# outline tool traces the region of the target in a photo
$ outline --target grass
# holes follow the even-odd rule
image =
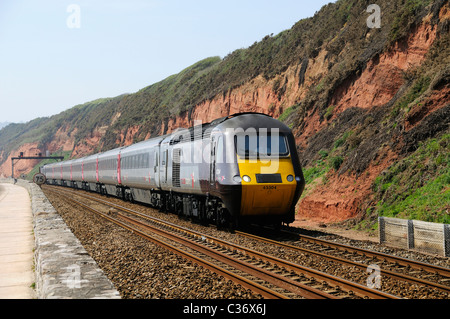
[[[409,105],[413,102],[425,92],[428,88],[430,84],[431,80],[428,76],[422,76],[416,80],[411,88],[407,94],[396,104],[391,112],[392,117],[396,117],[399,114],[400,110],[406,110],[407,114],[409,111]]]
[[[379,216],[395,217],[442,223],[450,223],[450,154],[448,150],[450,146],[450,134],[446,134],[437,139],[431,139],[422,145],[412,154],[406,158],[390,167],[384,174],[377,177],[373,185],[373,188],[377,196],[378,200],[376,208]]]
[[[341,156],[335,156],[330,159],[330,163],[331,165],[335,170],[336,172],[339,169],[342,164],[344,160]]]
[[[337,172],[345,159],[345,155],[342,151],[342,147],[340,150],[339,148],[344,145],[349,136],[353,135],[353,131],[347,131],[340,138],[335,141],[334,146],[330,151],[323,149],[318,152],[320,158],[313,163],[313,164],[303,168],[303,172],[307,185],[315,180],[320,177],[324,177],[332,168]],[[327,178],[325,179],[321,182],[326,183]]]
[[[311,191],[315,188],[316,184],[325,184],[327,180],[326,175],[330,169],[329,163],[326,159],[321,159],[317,161],[312,165],[302,169],[306,185],[305,190],[302,194],[302,198],[306,197],[310,191]]]
[[[404,4],[400,7],[397,14],[394,18],[391,25],[390,35],[389,35],[391,43],[396,41],[403,37],[406,33],[408,29],[410,24],[414,22],[415,17],[420,10],[430,4],[431,0],[406,0]]]
[[[294,105],[284,110],[284,112],[279,116],[278,120],[282,122],[284,122],[289,116],[291,114],[297,109],[298,105]]]
[[[335,141],[334,146],[335,149],[343,145],[347,141],[348,137],[350,137],[353,133],[353,131],[348,131],[344,133],[343,136]]]
[[[342,157],[338,156],[333,157],[329,157],[328,151],[324,150],[319,151],[320,158],[311,165],[303,168],[303,173],[305,180],[307,188],[312,188],[317,183],[319,178],[322,178],[321,183],[326,184],[328,180],[326,176],[329,171],[333,168],[337,170],[343,161]]]
[[[329,166],[327,161],[319,160],[320,161],[316,161],[315,165],[309,167],[303,170],[303,172],[306,184],[310,184],[315,180],[320,177],[324,176],[329,170]]]
[[[328,120],[332,117],[333,113],[334,110],[336,106],[334,105],[332,105],[328,107],[326,112],[324,116],[324,118]]]
[[[444,176],[439,176],[422,187],[416,189],[402,201],[391,203],[392,204],[380,202],[378,207],[378,211],[381,216],[404,218],[431,222],[446,223],[450,223],[449,205],[450,201],[450,187],[448,186],[450,181],[450,172],[447,172]],[[392,184],[388,186],[391,188]]]

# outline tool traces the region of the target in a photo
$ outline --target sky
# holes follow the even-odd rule
[[[277,34],[292,27],[298,20],[313,16],[323,5],[335,1],[327,0],[310,1],[304,0],[190,0],[4,0],[0,0],[0,122],[27,122],[36,118],[54,115],[80,104],[100,98],[113,97],[126,93],[132,93],[166,78],[207,57],[218,56],[222,58],[237,49],[246,48],[270,34]]]

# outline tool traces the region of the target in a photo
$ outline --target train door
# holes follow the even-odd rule
[[[161,147],[160,154],[160,180],[160,186],[166,185],[167,183],[167,177],[168,157],[168,143],[164,143]]]
[[[159,147],[155,150],[154,157],[154,169],[153,167],[155,178],[155,182],[157,187],[160,188],[161,184],[160,183],[160,168],[159,170],[160,162],[160,156]]]
[[[214,174],[215,166],[215,162],[216,142],[216,137],[215,135],[211,135],[211,145],[210,152],[211,150],[210,159],[210,178],[209,176],[210,184],[210,189],[214,189],[215,187],[215,178]]]
[[[122,183],[122,178],[121,180],[122,172],[121,174],[122,167],[121,154],[120,150],[119,153],[117,157],[117,166],[116,164],[117,170],[117,182],[120,186]]]
[[[212,135],[211,138],[211,146],[210,169],[210,189],[215,189],[216,187],[216,181],[219,173],[217,165],[219,159],[219,163],[222,163],[223,151],[223,137],[220,135]]]

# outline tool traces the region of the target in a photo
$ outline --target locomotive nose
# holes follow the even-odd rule
[[[292,208],[298,181],[295,177],[294,169],[290,158],[284,158],[280,159],[274,159],[267,162],[260,160],[253,162],[246,160],[238,160],[240,174],[242,178],[241,215],[244,216],[268,215],[273,216],[278,216],[286,215]]]

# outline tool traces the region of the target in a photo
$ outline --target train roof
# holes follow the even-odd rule
[[[290,132],[291,130],[285,124],[278,120],[268,115],[263,113],[248,112],[246,113],[240,113],[232,115],[223,119],[218,119],[222,121],[217,124],[221,129],[225,129],[230,128],[238,129],[240,128],[244,130],[251,128],[259,129],[260,128],[277,128],[281,132]]]
[[[132,151],[141,147],[154,144],[158,144],[164,141],[165,143],[176,144],[181,142],[185,142],[189,140],[201,139],[209,136],[214,128],[219,127],[223,129],[230,128],[239,128],[246,129],[252,127],[272,127],[280,129],[280,132],[286,132],[290,130],[285,124],[264,113],[252,112],[242,112],[233,114],[220,118],[214,120],[208,123],[202,124],[188,128],[180,128],[170,134],[156,137],[127,146],[120,147],[100,153],[93,154],[83,157],[63,162],[54,163],[43,165],[46,166],[51,166],[63,163],[66,163],[90,160],[95,159],[98,157],[105,156],[118,152],[127,151]],[[249,120],[249,116],[253,116],[250,121]]]
[[[170,135],[165,135],[165,140],[171,144],[175,144],[189,140],[201,139],[206,137],[211,134],[212,130],[217,127],[225,128],[243,128],[244,130],[250,127],[265,127],[269,126],[278,128],[282,131],[290,131],[290,129],[283,123],[264,113],[252,112],[243,112],[241,113],[237,113],[213,120],[212,122],[203,124],[188,128],[181,128]],[[256,116],[252,120],[248,122],[249,116]]]

